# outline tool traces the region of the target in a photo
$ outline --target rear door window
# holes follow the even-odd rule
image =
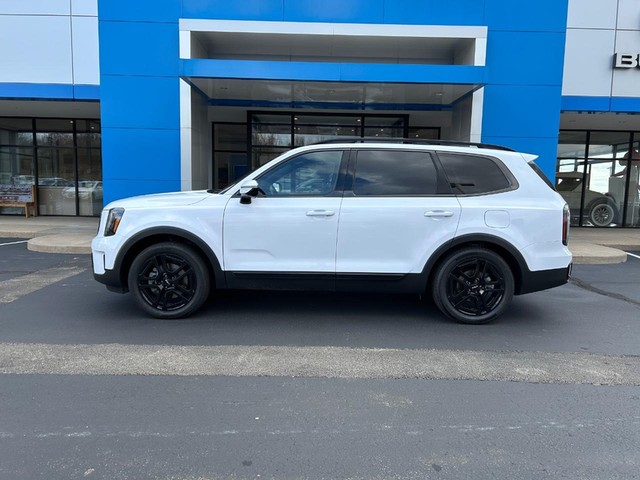
[[[437,170],[430,154],[426,152],[366,149],[357,151],[353,191],[356,196],[412,196],[435,195],[438,189],[438,179]]]

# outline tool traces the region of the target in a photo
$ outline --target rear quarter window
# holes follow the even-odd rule
[[[477,155],[446,153],[439,152],[438,157],[442,165],[453,193],[465,195],[477,195],[510,190],[517,188],[517,182],[504,166],[499,165],[493,158]]]

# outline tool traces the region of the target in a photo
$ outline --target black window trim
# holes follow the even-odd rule
[[[515,177],[499,158],[489,155],[481,155],[474,153],[450,151],[440,151],[442,150],[433,152],[437,158],[437,162],[439,163],[453,196],[460,197],[473,197],[498,194],[517,190],[519,187],[519,183]],[[493,162],[505,176],[505,177],[509,183],[509,187],[501,189],[488,191],[479,193],[460,193],[453,191],[453,188],[440,159],[440,154],[447,155],[454,155],[467,156],[477,158],[481,157],[489,160]]]

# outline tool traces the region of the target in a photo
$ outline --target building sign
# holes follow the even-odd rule
[[[640,53],[636,54],[620,53],[614,53],[614,68],[628,69],[631,68],[640,68]]]

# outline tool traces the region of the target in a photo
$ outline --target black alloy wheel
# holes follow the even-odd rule
[[[441,311],[451,318],[461,323],[474,324],[481,324],[490,322],[503,313],[511,302],[514,292],[514,279],[509,265],[496,253],[488,249],[476,247],[469,247],[453,253],[442,262],[436,271],[433,284],[433,297],[436,304]]]
[[[152,316],[163,319],[173,319],[180,318],[190,315],[202,305],[209,295],[210,283],[209,275],[203,259],[191,248],[181,244],[167,242],[151,246],[139,254],[132,263],[128,278],[129,289],[139,306]]]

